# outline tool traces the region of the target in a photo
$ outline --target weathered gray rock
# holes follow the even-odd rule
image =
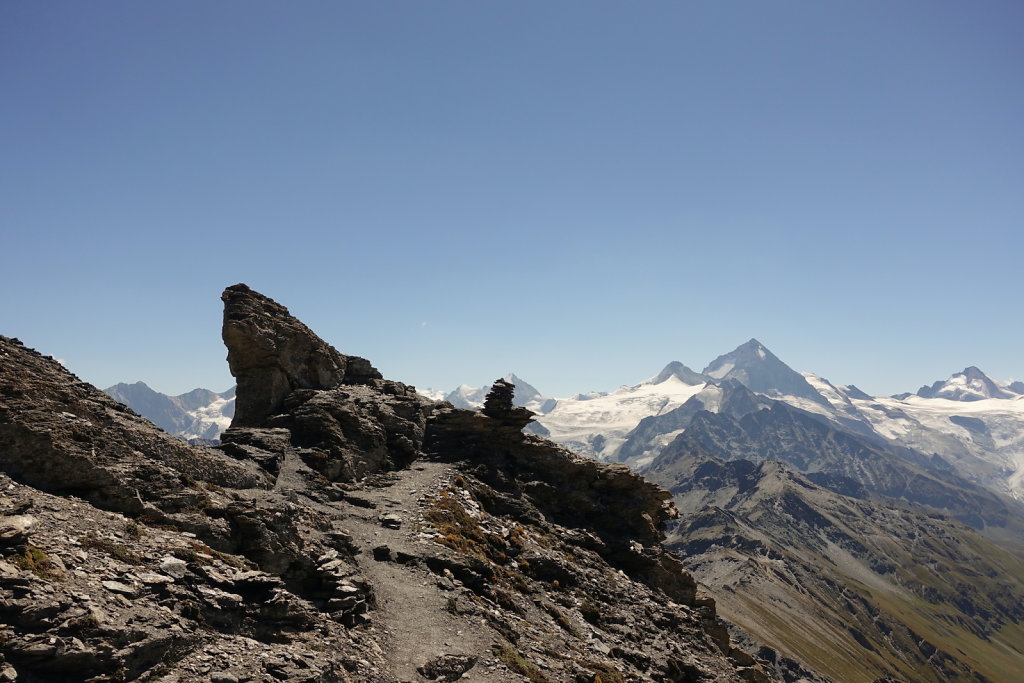
[[[180,579],[184,577],[187,570],[187,564],[182,560],[177,557],[166,556],[160,560],[160,562],[158,566],[161,572],[175,579]]]
[[[206,499],[208,494],[194,483],[204,481],[219,486],[257,487],[267,485],[268,477],[249,463],[235,461],[214,450],[189,446],[168,435],[94,387],[78,379],[55,360],[24,347],[19,341],[0,336],[0,468],[12,477],[46,491],[75,493],[102,507],[135,515],[181,512],[180,495],[184,489],[194,496],[189,502]]]
[[[234,457],[252,460],[276,476],[285,453],[294,453],[331,481],[354,481],[366,475],[408,465],[418,454],[433,402],[417,394],[414,388],[384,379],[365,359],[343,355],[290,315],[285,307],[241,284],[226,288],[223,336],[229,351],[229,366],[238,381],[236,413],[231,428],[222,434],[223,450]]]
[[[444,654],[437,657],[428,662],[418,669],[419,673],[428,680],[455,681],[460,678],[476,664],[477,658],[473,656],[452,654]]]
[[[232,421],[232,427],[261,426],[266,418],[280,410],[285,397],[296,389],[330,389],[347,382],[352,383],[381,378],[381,374],[364,359],[343,355],[321,339],[307,327],[289,314],[286,308],[241,283],[227,288],[221,297],[225,304],[222,337],[227,348],[229,368],[238,381],[235,416]]]

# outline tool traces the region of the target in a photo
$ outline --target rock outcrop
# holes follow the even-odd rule
[[[521,431],[531,415],[511,406],[511,386],[499,386],[484,413],[433,403],[400,382],[384,380],[367,361],[338,353],[274,302],[241,284],[226,290],[224,337],[238,385],[238,410],[220,448],[191,447],[170,437],[47,359],[4,337],[0,343],[0,680],[39,681],[400,681],[469,679],[479,681],[762,681],[771,678],[759,662],[733,645],[710,600],[661,544],[663,524],[675,514],[667,493],[622,467],[599,465]]]
[[[520,501],[527,500],[551,520],[565,527],[586,530],[597,537],[596,551],[610,564],[629,571],[678,602],[693,605],[697,586],[674,557],[664,552],[662,545],[664,524],[677,516],[670,494],[619,464],[605,465],[575,454],[548,441],[507,427],[505,410],[492,410],[492,414],[448,408],[438,413],[429,425],[426,449],[433,457],[462,463],[472,475],[493,489]]]
[[[342,354],[289,314],[285,307],[241,284],[226,288],[222,298],[225,303],[223,337],[226,344],[230,369],[238,383],[236,412],[230,428],[220,436],[227,452],[266,463],[278,459],[288,449],[330,480],[353,481],[369,473],[406,466],[419,451],[427,416],[434,402],[417,394],[414,388],[398,382],[385,380],[366,359]],[[287,444],[280,442],[280,429],[285,430]]]
[[[281,408],[284,398],[295,389],[330,389],[345,383],[357,383],[372,379],[381,379],[381,375],[366,359],[342,354],[321,339],[302,323],[290,315],[286,308],[241,283],[226,289],[222,296],[225,306],[222,336],[228,351],[227,358],[231,372],[238,381],[236,409],[232,427],[256,427]]]

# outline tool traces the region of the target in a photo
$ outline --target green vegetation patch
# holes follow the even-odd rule
[[[484,531],[475,518],[468,514],[460,502],[447,491],[441,491],[438,497],[424,513],[425,519],[435,525],[441,535],[437,542],[458,551],[484,559],[490,559],[486,550],[487,543]]]
[[[34,546],[29,545],[23,554],[14,555],[11,560],[16,566],[23,570],[28,571],[45,580],[61,580],[63,577],[58,568],[44,551]]]
[[[108,539],[99,537],[94,532],[89,532],[80,542],[83,547],[90,549],[95,549],[100,550],[118,560],[127,564],[140,565],[144,564],[144,560],[142,556],[125,544]]]
[[[549,679],[533,664],[523,656],[520,652],[510,645],[504,644],[496,644],[492,646],[492,653],[510,669],[514,672],[524,676],[532,683],[551,683]]]
[[[594,673],[593,683],[624,683],[625,679],[622,673],[612,665],[600,662],[582,662],[582,665]]]

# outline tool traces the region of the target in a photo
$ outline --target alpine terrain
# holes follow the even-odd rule
[[[754,338],[697,372],[675,360],[649,379],[614,391],[553,400],[511,373],[490,387],[458,387],[438,403],[399,383],[385,381],[365,360],[338,354],[271,301],[239,285],[225,292],[225,340],[238,385],[237,412],[216,453],[258,467],[293,504],[311,504],[331,521],[356,549],[350,584],[373,594],[350,620],[368,634],[381,622],[393,637],[417,637],[387,605],[428,594],[395,592],[413,566],[441,575],[485,610],[477,613],[499,637],[476,634],[476,659],[535,680],[698,680],[700,675],[840,681],[1013,681],[1024,667],[1024,396],[1019,383],[997,381],[972,367],[911,394],[880,398],[791,368]],[[718,670],[681,669],[650,635],[660,627],[624,604],[660,600],[675,614],[697,609],[695,621],[725,659]],[[397,655],[387,648],[376,670],[402,675],[423,666],[427,650]],[[666,554],[638,511],[668,533]],[[507,644],[527,659],[522,669],[501,658]],[[238,549],[198,537],[212,549],[238,555]],[[613,643],[603,629],[638,639]],[[570,647],[572,665],[553,654]],[[519,548],[520,533],[537,544]],[[622,463],[668,492],[645,483]],[[267,562],[240,553],[263,570]],[[502,626],[486,615],[497,608]],[[316,595],[295,591],[317,606]],[[384,560],[364,562],[367,552]]]
[[[479,410],[460,409],[422,397],[402,382],[384,379],[368,360],[340,353],[273,301],[241,284],[225,289],[223,337],[237,388],[235,414],[218,447],[185,444],[17,340],[0,336],[0,678],[9,681],[495,681],[762,681],[815,676],[778,652],[745,639],[739,647],[716,615],[715,602],[662,544],[665,526],[678,515],[670,494],[619,464],[602,464],[522,431],[533,413],[513,403],[513,385],[497,380]]]
[[[216,441],[231,422],[234,413],[235,391],[234,387],[224,392],[216,393],[206,389],[198,388],[178,396],[170,396],[153,390],[142,381],[132,384],[120,383],[107,388],[104,392],[148,419],[166,432],[186,440]]]
[[[836,386],[818,376],[792,370],[755,339],[695,372],[675,361],[649,380],[608,394],[580,395],[557,403],[537,421],[550,438],[598,459],[624,462],[670,490],[681,514],[670,530],[669,542],[701,584],[718,597],[719,612],[745,632],[832,680],[1015,680],[1024,666],[1024,507],[1020,503],[1024,437],[1024,403],[1020,383],[994,381],[973,367],[915,393],[892,397],[871,397],[853,386]]]

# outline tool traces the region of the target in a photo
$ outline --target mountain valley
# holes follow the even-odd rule
[[[871,681],[888,675],[906,681],[975,680],[978,672],[990,680],[1012,681],[1024,655],[1021,605],[1024,598],[1024,561],[964,525],[942,515],[842,494],[816,484],[778,461],[722,460],[707,455],[654,464],[645,476],[670,488],[682,514],[678,526],[669,534],[669,546],[679,551],[689,571],[717,597],[719,610],[726,618],[788,656],[837,681]]]

